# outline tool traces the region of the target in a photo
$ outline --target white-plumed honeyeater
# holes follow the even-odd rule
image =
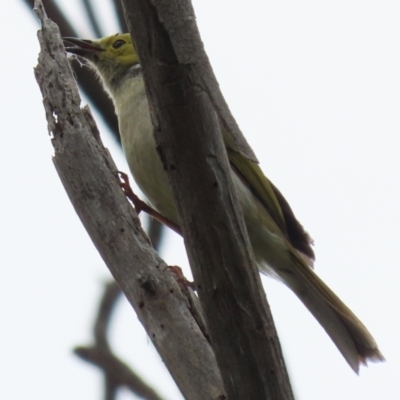
[[[263,173],[258,165],[233,148],[227,146],[229,159],[232,166],[232,176],[243,212],[250,239],[260,271],[279,279],[291,289],[310,311],[326,331],[353,370],[358,372],[360,364],[365,364],[369,361],[384,361],[376,342],[363,324],[314,272],[311,267],[314,256],[309,236],[295,217],[288,203],[278,190]],[[133,45],[129,34],[118,34],[97,40],[83,40],[72,38],[65,38],[67,51],[86,59],[100,78],[105,89],[113,100],[118,118],[123,148],[132,174],[138,185],[154,208],[174,223],[178,224],[178,215],[170,185],[157,151],[143,77],[137,53]]]

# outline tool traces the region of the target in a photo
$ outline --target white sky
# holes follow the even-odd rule
[[[400,210],[399,108],[400,104],[399,1],[279,1],[196,0],[194,4],[202,37],[225,96],[238,122],[260,160],[264,171],[286,196],[299,218],[315,239],[317,256],[316,271],[362,320],[375,336],[388,362],[362,369],[359,378],[352,372],[328,337],[298,300],[283,285],[263,278],[278,329],[297,400],[400,399],[399,303]],[[109,274],[69,203],[51,162],[52,149],[49,141],[40,94],[33,75],[38,53],[37,23],[20,0],[4,3],[0,28],[3,39],[0,66],[0,163],[2,195],[0,199],[1,251],[0,313],[2,317],[0,349],[0,399],[99,399],[102,387],[99,372],[71,355],[72,346],[90,343],[91,326],[98,300]],[[169,400],[181,399],[130,307],[121,301],[114,323],[113,342],[119,354],[145,376]],[[170,263],[188,267],[181,240],[171,234],[162,255]],[[65,2],[81,34],[88,38],[92,35],[73,0]],[[105,141],[115,155],[120,169],[128,170],[101,123]],[[112,20],[103,17],[110,35],[117,32]],[[124,393],[120,399],[133,398]]]

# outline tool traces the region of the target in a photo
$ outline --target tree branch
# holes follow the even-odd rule
[[[205,317],[208,332],[223,378],[229,399],[292,399],[293,397],[278,338],[255,264],[242,213],[232,181],[230,167],[220,129],[222,127],[225,141],[232,147],[254,159],[254,155],[241,134],[223,99],[203,48],[195,21],[195,15],[189,0],[122,0],[128,25],[136,45],[143,70],[158,150],[173,189],[186,247]]]
[[[107,374],[106,384],[108,388],[106,392],[110,398],[113,393],[115,393],[119,386],[125,386],[138,396],[146,400],[164,400],[153,389],[143,382],[141,378],[137,375],[124,363],[109,351],[102,351],[96,347],[78,347],[73,351],[81,358],[101,368]]]
[[[99,112],[109,128],[112,135],[119,143],[120,141],[118,124],[113,105],[110,99],[101,87],[96,79],[96,78],[86,66],[82,66],[79,62],[75,61],[73,67],[77,77],[80,86],[83,91],[88,97],[93,105]],[[78,36],[76,31],[72,25],[63,14],[54,0],[45,0],[42,2],[46,5],[46,9],[50,18],[58,24],[63,36],[72,37]],[[34,6],[34,0],[22,0],[29,8],[31,11]]]
[[[113,105],[109,97],[104,91],[98,81],[90,70],[86,66],[82,66],[76,59],[72,63],[77,79],[79,85],[81,89],[89,99],[91,103],[97,110],[104,120],[110,131],[111,136],[120,144],[120,140],[118,124]],[[63,36],[72,37],[78,36],[72,25],[64,15],[53,0],[43,0],[49,18],[56,22],[60,29]],[[122,5],[120,0],[111,0],[113,4],[118,22],[121,28],[121,32],[128,32],[123,13]],[[162,240],[165,230],[164,226],[157,221],[149,217],[148,229],[149,233],[151,229],[158,231],[159,238]],[[31,10],[34,5],[34,0],[22,0]],[[92,23],[99,24],[94,15],[88,17],[95,19]],[[152,235],[148,234],[153,244]],[[88,3],[89,0],[85,0],[85,4]]]
[[[78,215],[103,259],[134,309],[162,358],[185,397],[197,400],[224,398],[224,390],[213,352],[189,311],[186,300],[163,260],[155,253],[140,226],[137,216],[120,189],[117,177],[117,170],[107,150],[102,146],[98,132],[88,107],[80,108],[81,102],[73,75],[65,53],[57,26],[47,18],[41,0],[36,0],[34,9],[42,23],[42,28],[38,33],[41,50],[35,74],[43,96],[43,102],[55,152],[53,162],[69,197]]]

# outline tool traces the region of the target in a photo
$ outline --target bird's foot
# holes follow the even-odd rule
[[[128,176],[125,172],[118,171],[118,173],[120,180],[120,186],[123,191],[125,195],[133,204],[135,208],[138,215],[139,215],[141,211],[146,211],[147,204],[138,197],[133,191],[130,185]]]
[[[120,179],[120,185],[125,195],[133,204],[138,215],[139,215],[141,211],[145,212],[153,218],[165,225],[180,235],[182,235],[181,231],[179,226],[162,215],[157,211],[143,201],[135,194],[130,186],[129,182],[129,178],[127,174],[118,170],[118,174]]]

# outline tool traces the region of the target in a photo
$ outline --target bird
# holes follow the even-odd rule
[[[297,219],[288,202],[277,188],[263,173],[258,163],[250,159],[225,141],[225,145],[231,166],[231,174],[243,213],[250,240],[260,272],[278,279],[291,289],[322,326],[352,369],[358,374],[360,366],[372,362],[384,361],[384,358],[371,334],[360,320],[318,276],[313,269],[313,262],[315,258],[312,239]],[[128,32],[91,40],[67,37],[63,38],[66,51],[84,59],[98,77],[113,102],[118,119],[122,146],[131,172],[136,182],[154,209],[178,226],[178,212],[167,176],[157,152],[150,112],[142,69],[137,51]]]

